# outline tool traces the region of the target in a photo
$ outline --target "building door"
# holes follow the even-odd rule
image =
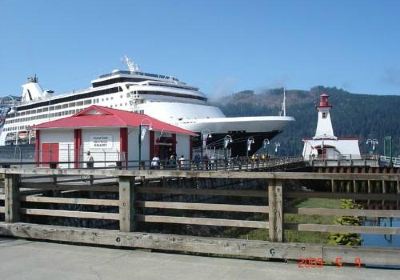
[[[42,165],[44,166],[49,166],[49,163],[58,163],[59,161],[59,143],[44,143],[42,144],[41,155],[41,162],[46,163]]]

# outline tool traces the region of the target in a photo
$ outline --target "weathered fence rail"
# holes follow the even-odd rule
[[[329,216],[381,217],[400,218],[400,210],[390,209],[343,209],[313,208],[293,208],[290,201],[294,199],[311,198],[353,199],[359,201],[386,203],[391,207],[400,201],[399,183],[400,173],[314,173],[206,171],[161,170],[41,169],[8,168],[0,170],[4,175],[4,194],[0,194],[0,212],[4,217],[4,222],[0,222],[0,235],[105,245],[148,248],[152,249],[232,255],[247,257],[294,259],[305,258],[325,258],[326,262],[335,261],[336,256],[344,256],[343,261],[352,263],[357,256],[370,263],[400,265],[400,248],[366,248],[332,247],[320,244],[308,244],[286,243],[285,232],[291,230],[306,232],[379,234],[400,235],[400,227],[361,226],[328,224],[292,223],[285,222],[285,214]],[[173,225],[184,233],[184,226],[253,229],[265,230],[265,241],[206,237],[159,232],[159,226],[147,231],[153,225]],[[76,222],[74,227],[60,225],[58,218],[67,219],[99,221],[90,225],[92,230]],[[217,180],[237,180],[236,184],[210,184],[203,187],[199,182]],[[319,186],[303,190],[293,187],[294,181],[299,186],[310,184]],[[93,176],[91,181],[79,182],[81,176]],[[250,180],[257,180],[257,186],[244,184]],[[59,180],[51,180],[55,176],[64,176]]]

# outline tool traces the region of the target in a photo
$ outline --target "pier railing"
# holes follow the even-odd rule
[[[0,163],[1,166],[5,168],[11,167],[50,168],[74,169],[77,165],[79,168],[102,169],[147,170],[153,169],[156,170],[181,170],[202,171],[206,170],[215,171],[223,170],[228,171],[241,171],[260,170],[292,164],[305,162],[301,157],[271,157],[263,159],[242,157],[237,157],[235,158],[222,159],[192,160],[184,159],[160,160],[156,161],[152,160],[144,160],[140,161],[134,160],[130,161],[117,159],[112,160],[105,158],[104,160],[94,161],[44,161],[36,162],[26,161],[16,162],[10,161]]]
[[[400,174],[396,171],[392,173],[319,173],[257,172],[165,170],[43,169],[10,168],[0,170],[4,177],[4,194],[0,194],[0,219],[4,220],[0,225],[0,235],[94,244],[240,256],[247,257],[289,259],[320,258],[327,262],[333,262],[340,256],[343,262],[354,263],[355,257],[361,257],[362,263],[369,263],[400,265],[400,249],[329,246],[325,244],[301,244],[288,242],[287,236],[291,231],[302,232],[375,234],[400,235],[400,227],[363,226],[334,224],[333,219],[340,216],[400,218],[399,202],[400,198]],[[323,207],[294,207],[294,201],[310,198],[349,199],[364,205],[364,209],[334,209]],[[332,223],[302,222],[305,216],[319,217],[332,216]],[[246,240],[246,236],[256,234],[258,240]],[[82,175],[91,178],[91,182],[82,183]],[[294,220],[287,215],[298,215],[301,219]]]

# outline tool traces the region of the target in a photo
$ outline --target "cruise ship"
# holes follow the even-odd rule
[[[279,116],[226,117],[219,108],[209,104],[206,96],[197,87],[191,86],[171,76],[146,73],[140,70],[138,66],[127,57],[124,57],[128,70],[116,70],[92,80],[89,88],[64,94],[56,94],[50,90],[43,90],[38,81],[37,77],[31,77],[22,87],[22,94],[20,98],[6,99],[7,106],[3,104],[1,111],[0,125],[2,125],[0,137],[0,145],[33,144],[35,139],[34,130],[30,129],[36,124],[69,116],[74,114],[93,104],[145,114],[180,127],[196,132],[200,135],[194,142],[194,148],[202,146],[209,150],[220,150],[228,147],[233,157],[253,153],[283,130],[286,125],[295,119],[284,114]]]

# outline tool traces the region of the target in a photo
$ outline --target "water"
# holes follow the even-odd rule
[[[367,234],[362,234],[361,237],[363,239],[362,246],[367,247],[395,247],[400,248],[400,235],[389,235]],[[365,226],[371,226],[394,227],[400,227],[400,218],[380,218],[375,220],[376,219],[366,220],[364,223]]]
[[[389,235],[367,234],[362,234],[361,237],[363,239],[362,246],[367,247],[381,247],[400,248],[400,235]],[[394,227],[400,227],[400,218],[381,218],[377,219],[366,220],[364,223],[364,226],[371,226]],[[367,262],[366,266],[369,267],[383,268],[400,269],[400,266],[388,265],[382,265],[368,264]]]

